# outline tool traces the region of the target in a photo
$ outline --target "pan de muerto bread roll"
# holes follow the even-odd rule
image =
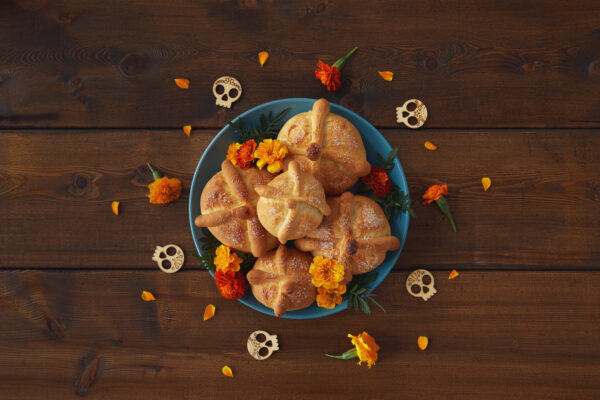
[[[362,139],[354,125],[344,118],[336,114],[331,113],[328,101],[324,99],[320,99],[315,102],[311,111],[296,115],[286,122],[278,134],[278,139],[285,144],[289,152],[284,162],[284,166],[293,161],[298,162],[301,168],[311,172],[323,185],[327,195],[337,195],[348,190],[357,182],[359,178],[368,174],[371,168],[366,159],[366,153]]]
[[[278,317],[282,316],[286,311],[301,309],[309,306],[316,300],[317,290],[312,283],[312,275],[308,272],[313,258],[308,254],[280,245],[278,249],[269,252],[257,260],[252,270],[248,272],[247,277],[254,295],[259,302],[274,310],[274,314]]]
[[[262,256],[269,250],[277,246],[277,239],[268,233],[259,222],[256,211],[258,195],[255,191],[255,186],[267,183],[273,179],[273,175],[267,171],[252,167],[245,170],[233,165],[228,159],[222,162],[222,170],[212,177],[205,186],[202,192],[200,202],[202,215],[195,218],[195,225],[199,227],[207,227],[214,236],[222,243],[236,250],[246,253],[251,253],[256,257]]]

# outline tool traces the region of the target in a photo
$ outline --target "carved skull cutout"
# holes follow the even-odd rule
[[[216,99],[216,103],[215,104],[223,107],[230,108],[232,103],[236,101],[241,97],[242,91],[242,87],[238,80],[232,77],[228,76],[224,76],[219,78],[214,82],[213,87],[213,93]]]
[[[176,272],[180,269],[184,262],[184,254],[182,250],[179,246],[173,244],[169,244],[163,247],[159,246],[156,247],[152,260],[156,262],[161,270],[166,273],[172,273]]]
[[[249,336],[247,344],[248,351],[252,357],[258,360],[266,360],[271,356],[273,352],[279,350],[277,335],[272,335],[267,332],[262,330],[259,330],[254,332]]]
[[[410,99],[405,102],[401,107],[397,107],[396,110],[397,122],[401,123],[410,128],[414,129],[419,128],[424,125],[426,121],[428,116],[428,112],[426,107],[423,102],[417,99]],[[411,110],[408,110],[410,106]],[[414,109],[411,108],[414,106]]]
[[[419,297],[426,301],[432,297],[437,291],[434,287],[434,278],[432,274],[428,271],[423,269],[419,269],[410,273],[406,281],[406,289],[412,296]]]

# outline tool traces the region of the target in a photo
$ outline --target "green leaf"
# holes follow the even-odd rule
[[[369,315],[371,314],[371,310],[366,300],[359,296],[357,296],[358,300],[360,301],[361,307],[363,311],[365,314]]]
[[[455,223],[453,219],[450,211],[449,206],[444,197],[445,196],[441,196],[440,198],[435,201],[442,212],[442,213],[446,215],[450,222],[452,226],[454,232],[457,232],[457,229]]]
[[[358,357],[357,353],[356,348],[354,348],[347,351],[340,355],[335,355],[325,354],[325,356],[337,359],[348,360]]]
[[[385,309],[372,297],[376,295],[366,295],[366,298],[373,303],[378,307],[385,313],[387,313]]]

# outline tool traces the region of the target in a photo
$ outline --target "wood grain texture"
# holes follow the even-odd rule
[[[394,108],[410,98],[421,98],[429,108],[428,127],[600,127],[600,19],[600,2],[590,0],[573,0],[566,3],[537,0],[493,2],[470,0],[426,0],[407,4],[392,0],[372,1],[367,7],[363,1],[304,0],[170,1],[168,5],[161,0],[116,2],[107,7],[103,2],[72,0],[49,2],[45,0],[17,0],[0,2],[0,126],[47,127],[178,127],[189,124],[199,127],[218,127],[239,113],[269,100],[290,97],[325,97],[360,113],[378,127],[396,127]],[[330,94],[313,76],[317,60],[331,63],[355,46],[360,48],[344,70],[340,91]],[[235,76],[243,83],[243,96],[230,111],[216,106],[211,90],[213,81],[224,74]],[[179,90],[171,79],[184,76],[192,81],[190,90]],[[272,56],[263,68],[258,67],[257,52],[267,49]],[[393,82],[385,82],[376,72],[389,69],[395,73]]]
[[[461,272],[460,277],[448,282],[447,271],[435,273],[438,292],[428,303],[408,295],[403,288],[406,272],[393,272],[376,291],[388,314],[376,311],[370,316],[347,311],[323,319],[299,321],[277,319],[247,309],[243,304],[220,297],[211,278],[206,272],[184,270],[170,276],[157,271],[0,271],[0,397],[25,399],[44,398],[77,399],[76,393],[94,399],[115,399],[202,398],[206,399],[271,398],[304,399],[310,397],[395,399],[399,398],[490,399],[596,399],[600,388],[600,275],[596,272]],[[377,364],[369,370],[354,363],[326,358],[323,353],[341,353],[351,346],[346,333],[356,334],[365,330],[373,334],[381,348]],[[259,328],[279,335],[281,350],[262,363],[251,359],[245,347],[248,335]],[[206,322],[201,321],[204,308],[209,302],[216,305],[216,317]],[[430,337],[430,345],[424,353],[417,349],[416,340],[420,334]],[[153,291],[158,301],[146,303],[139,298],[142,289]],[[232,380],[221,375],[221,366],[230,365],[236,377]]]
[[[391,144],[399,148],[399,157],[408,179],[413,206],[418,217],[411,220],[408,238],[396,268],[409,269],[421,264],[436,269],[456,265],[466,268],[600,268],[600,240],[597,231],[600,221],[600,160],[593,149],[600,148],[600,139],[595,131],[482,131],[426,130],[408,133],[401,130],[384,130],[384,135]],[[180,130],[162,131],[65,131],[0,132],[0,247],[3,251],[1,267],[20,268],[157,268],[151,260],[155,245],[178,243],[188,255],[187,268],[198,267],[189,254],[195,251],[189,229],[188,212],[189,187],[197,162],[215,132],[197,130],[188,138]],[[184,183],[184,194],[180,200],[165,206],[150,205],[146,197],[146,186],[152,179],[145,162],[151,162],[167,175],[180,178]],[[448,183],[450,193],[447,198],[458,227],[456,235],[435,205],[421,205],[419,196],[433,183]],[[482,176],[492,177],[492,188],[485,193],[480,182]],[[110,205],[113,200],[121,201],[121,215],[113,216]],[[428,139],[440,147],[434,152],[426,150],[422,144]]]

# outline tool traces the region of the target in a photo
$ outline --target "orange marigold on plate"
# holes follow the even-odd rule
[[[259,160],[255,163],[260,170],[267,164],[267,170],[271,173],[277,173],[281,171],[283,167],[282,161],[288,153],[287,147],[278,140],[268,139],[264,139],[258,146],[253,156]]]
[[[317,287],[322,287],[325,289],[335,289],[344,278],[345,273],[344,266],[340,264],[336,261],[322,256],[315,256],[310,266],[309,273],[313,276],[312,281],[313,285]]]
[[[231,252],[231,250],[228,246],[221,244],[216,250],[216,256],[213,260],[217,270],[230,270],[237,273],[240,269],[241,258],[234,252]]]
[[[318,306],[324,308],[329,309],[333,309],[337,305],[341,304],[343,299],[342,296],[346,291],[346,285],[338,285],[338,288],[328,290],[323,287],[318,287],[318,294],[316,300]]]
[[[252,164],[254,160],[254,155],[257,145],[254,140],[250,140],[242,144],[238,143],[233,143],[229,146],[228,151],[226,158],[234,165],[236,165],[245,170],[249,168]]]
[[[388,175],[386,171],[381,167],[373,166],[370,173],[368,175],[361,178],[361,181],[365,184],[371,185],[372,188],[376,197],[386,197],[389,192],[391,188],[391,180]]]
[[[215,272],[215,278],[216,284],[221,294],[228,299],[239,299],[243,296],[248,287],[244,275],[240,272],[234,272],[228,269],[224,270],[220,269]]]

